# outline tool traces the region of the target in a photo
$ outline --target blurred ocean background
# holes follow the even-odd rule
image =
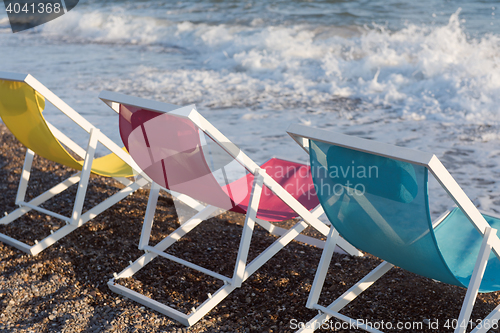
[[[299,1],[295,0],[243,1],[217,1],[189,0],[185,1],[121,0],[110,1],[82,0],[72,11],[60,18],[26,32],[12,34],[5,11],[0,10],[0,71],[30,73],[119,143],[116,114],[96,97],[104,89],[181,105],[195,103],[199,111],[256,161],[262,162],[275,155],[306,162],[307,156],[284,132],[290,123],[301,123],[436,153],[469,196],[486,209],[500,211],[500,38],[500,3],[496,0],[469,1],[461,0],[361,0]],[[68,120],[49,108],[46,112],[49,120],[66,128],[75,128]],[[438,211],[448,203],[438,197]],[[80,144],[86,144],[81,136],[74,136]]]

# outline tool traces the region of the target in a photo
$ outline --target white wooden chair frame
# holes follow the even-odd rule
[[[23,82],[30,86],[89,134],[88,149],[82,148],[47,121],[47,124],[54,135],[68,150],[73,152],[84,160],[82,171],[76,173],[28,202],[25,200],[33,159],[36,152],[27,149],[18,189],[15,203],[20,207],[0,219],[0,225],[6,225],[32,210],[63,220],[66,224],[42,240],[35,240],[35,245],[31,246],[4,234],[0,234],[0,240],[29,254],[35,255],[42,251],[102,212],[150,182],[146,177],[138,176],[135,182],[125,178],[114,178],[126,187],[82,214],[82,211],[96,148],[98,141],[140,174],[142,172],[130,156],[83,117],[32,76],[24,74],[0,72],[0,80]],[[43,203],[77,183],[78,187],[71,217],[67,217],[41,207]]]
[[[301,125],[291,125],[287,130],[291,137],[309,154],[309,139],[332,144],[343,147],[423,166],[428,169],[473,225],[484,237],[475,266],[459,316],[455,333],[461,333],[465,332],[477,295],[491,250],[500,260],[500,240],[496,233],[496,229],[491,228],[481,213],[475,206],[437,157],[432,154],[337,133]],[[306,305],[309,308],[318,310],[319,314],[301,328],[298,332],[312,332],[318,328],[326,321],[332,317],[351,323],[358,324],[356,320],[343,315],[340,311],[393,267],[391,263],[383,262],[327,307],[317,303],[323,286],[333,253],[332,249],[339,234],[335,229],[331,227],[327,240]],[[484,319],[490,322],[500,319],[500,304]],[[382,332],[372,327],[359,323],[358,328],[371,332]],[[472,332],[476,333],[488,331],[488,325],[478,325]],[[448,212],[433,222],[434,229],[447,216]],[[487,213],[486,214],[495,218],[495,214]]]
[[[228,277],[195,264],[166,253],[164,251],[210,216],[220,209],[210,205],[203,205],[198,202],[191,202],[190,206],[198,210],[197,214],[185,222],[181,226],[155,246],[150,246],[149,241],[160,187],[156,182],[152,185],[139,244],[139,249],[144,250],[145,254],[112,278],[108,283],[110,289],[166,315],[187,326],[193,325],[254,273],[292,240],[296,239],[306,243],[323,247],[324,242],[299,234],[310,225],[326,236],[331,229],[317,218],[323,213],[321,206],[310,212],[244,153],[240,152],[236,155],[233,150],[234,145],[219,131],[191,106],[181,107],[111,92],[104,91],[98,96],[115,111],[119,113],[119,105],[124,104],[158,112],[167,112],[172,115],[189,119],[202,131],[220,146],[233,158],[255,176],[251,196],[238,251],[236,264],[232,277]],[[224,285],[213,295],[209,294],[207,300],[187,314],[145,296],[116,283],[116,279],[131,277],[157,256],[161,256],[223,281]],[[264,185],[277,195],[303,219],[288,230],[276,227],[267,221],[256,218],[261,192]],[[257,257],[247,264],[247,258],[255,223],[260,225],[271,233],[280,236],[276,241]],[[360,252],[340,237],[337,244],[346,251],[354,255],[362,255]]]

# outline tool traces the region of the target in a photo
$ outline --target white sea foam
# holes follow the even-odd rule
[[[450,17],[448,24],[443,26],[421,26],[410,24],[400,31],[389,31],[378,25],[363,28],[315,27],[307,25],[251,26],[183,22],[177,23],[150,17],[134,17],[116,9],[109,14],[95,11],[85,13],[73,12],[40,28],[39,32],[44,35],[57,36],[61,30],[65,32],[64,38],[85,42],[131,44],[160,47],[172,52],[176,50],[184,57],[194,58],[194,65],[175,68],[161,62],[161,51],[156,55],[158,62],[153,66],[141,66],[120,84],[123,91],[146,91],[179,104],[197,102],[208,107],[246,107],[276,110],[291,109],[307,109],[317,111],[338,110],[338,98],[358,99],[374,107],[391,108],[400,116],[418,120],[433,119],[464,123],[497,123],[500,119],[500,35],[485,35],[480,39],[468,38],[462,28],[458,11]]]
[[[12,33],[12,29],[11,31],[9,20],[8,17],[2,17],[4,18],[0,18],[0,33]]]

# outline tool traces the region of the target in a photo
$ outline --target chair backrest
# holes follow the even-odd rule
[[[134,159],[150,178],[163,187],[185,194],[200,201],[234,212],[247,213],[254,178],[253,174],[258,166],[191,107],[181,108],[175,106],[110,92],[101,92],[101,99],[120,113],[120,134],[125,145]],[[276,158],[272,158],[260,167],[281,186],[291,194],[309,211],[320,204],[315,194],[309,166]],[[281,221],[297,217],[297,213],[287,205],[264,184],[258,211],[256,217],[269,221]],[[178,111],[184,108],[186,112]]]
[[[284,221],[298,216],[297,212],[286,204],[279,193],[284,189],[307,209],[311,210],[320,204],[314,192],[310,169],[307,165],[274,158],[259,166],[219,131],[198,112],[193,105],[183,107],[108,91],[102,91],[98,97],[120,115],[120,132],[123,142],[133,158],[152,180],[163,186],[190,196],[195,199],[224,209],[246,214],[251,195],[255,172],[261,172],[263,168],[267,174],[264,178],[264,185],[256,217],[269,221]],[[272,188],[267,187],[268,182]]]
[[[0,116],[5,124],[16,138],[24,145],[39,155],[45,158],[81,171],[82,166],[76,159],[72,157],[53,135],[46,122],[42,114],[45,107],[45,98],[25,82],[20,82],[0,79]]]
[[[240,187],[232,192],[231,183],[228,179],[221,185],[214,175],[218,170],[210,167],[206,157],[210,155],[213,159],[215,154],[207,151],[209,146],[213,149],[219,145],[202,143],[199,129],[190,119],[167,113],[151,111],[143,108],[125,104],[120,104],[119,110],[120,116],[120,132],[122,139],[130,154],[142,170],[153,180],[160,185],[168,189],[185,194],[193,198],[226,210],[235,210],[239,203],[246,198],[246,192],[242,192]],[[224,174],[226,166],[216,162],[216,164]],[[209,136],[206,140],[212,140]]]
[[[450,284],[461,285],[449,269],[442,257],[435,238],[428,208],[427,180],[428,172],[426,167],[344,147],[310,139],[310,157],[314,183],[320,200],[331,223],[347,241],[356,247],[398,266],[418,274],[436,279]]]

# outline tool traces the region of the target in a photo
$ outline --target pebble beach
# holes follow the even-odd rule
[[[30,256],[0,242],[0,332],[293,332],[317,313],[304,307],[322,251],[315,247],[292,242],[196,324],[187,328],[163,315],[114,293],[106,285],[110,278],[142,254],[137,246],[148,195],[148,190],[140,190],[98,216],[36,256]],[[458,316],[465,290],[418,276],[395,267],[367,291],[343,310],[344,314],[376,325],[382,323],[393,326],[387,332],[452,332],[445,326]],[[118,282],[186,312],[205,300],[207,294],[218,288],[218,282],[191,270],[163,259],[158,259],[133,277]],[[173,254],[192,260],[223,274],[232,274],[244,216],[226,213],[203,223],[169,250]],[[0,213],[15,210],[14,200],[25,151],[4,125],[0,125]],[[335,253],[321,301],[328,304],[380,263],[378,259],[365,254],[362,258]],[[38,213],[30,212],[10,225],[1,227],[0,231],[31,244],[61,226],[57,220]],[[27,196],[31,198],[74,172],[36,156]],[[159,240],[177,227],[178,223],[172,199],[165,194],[160,198],[153,231],[153,242]],[[119,183],[93,175],[85,206],[94,204],[121,187]],[[500,301],[500,293],[479,295],[472,316],[474,322],[487,315]],[[48,202],[45,207],[69,215],[76,190],[71,189]],[[250,260],[276,239],[257,227],[252,240]],[[359,332],[354,329],[337,329],[333,320],[324,332]],[[318,234],[308,229],[306,234],[321,238]],[[287,221],[283,226],[291,226],[294,221]],[[406,325],[404,329],[397,328],[398,323]]]

